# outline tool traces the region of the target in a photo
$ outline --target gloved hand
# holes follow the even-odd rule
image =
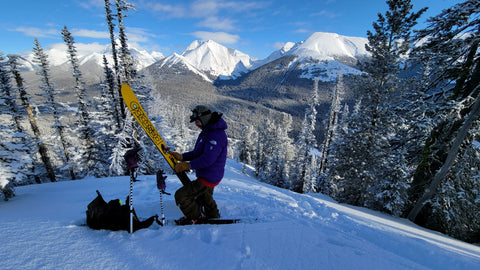
[[[171,155],[178,161],[183,161],[183,155],[177,152],[170,152]]]
[[[180,162],[176,164],[175,168],[174,168],[177,173],[179,173],[185,171],[189,171],[190,169],[189,163],[185,162]]]

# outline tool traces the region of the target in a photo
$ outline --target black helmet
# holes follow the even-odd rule
[[[209,122],[211,118],[212,114],[211,110],[207,107],[203,105],[198,105],[192,110],[192,114],[190,117],[190,122],[193,122],[197,120],[200,120],[202,124],[202,126],[206,126]]]

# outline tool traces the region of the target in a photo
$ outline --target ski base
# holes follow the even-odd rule
[[[207,225],[205,224],[216,225],[231,224],[244,223],[253,222],[257,220],[256,218],[254,219],[244,219],[240,218],[236,219],[224,219],[218,218],[220,219],[214,219],[202,220],[201,222],[192,224],[181,224],[176,221],[178,220],[174,220],[173,225],[179,226],[198,225]]]

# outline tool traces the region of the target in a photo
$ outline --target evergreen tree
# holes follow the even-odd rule
[[[242,131],[239,149],[239,157],[240,161],[244,163],[241,171],[246,172],[246,168],[245,165],[253,165],[256,158],[256,149],[257,143],[256,143],[258,139],[256,130],[254,129],[252,125],[247,125]]]
[[[314,192],[316,191],[317,180],[316,167],[316,155],[314,151],[316,149],[317,145],[316,139],[314,134],[317,112],[316,107],[318,104],[318,80],[316,77],[314,84],[310,105],[306,110],[301,132],[295,145],[297,146],[297,158],[294,165],[295,167],[294,173],[292,176],[292,187],[293,191],[301,193]]]
[[[78,172],[81,176],[85,176],[87,172],[94,164],[93,156],[94,148],[94,131],[91,124],[91,119],[88,106],[89,101],[87,100],[85,87],[81,79],[82,74],[79,68],[79,65],[76,48],[75,49],[74,39],[66,26],[62,30],[62,35],[67,47],[67,51],[70,63],[72,64],[73,72],[73,77],[75,81],[75,90],[78,100],[78,107],[76,111],[78,122],[76,125],[75,133],[79,135],[81,142],[76,151],[76,167]]]
[[[114,29],[115,29],[115,25],[113,21],[115,16],[112,13],[110,6],[110,0],[105,0],[106,18],[109,31],[110,35],[112,55],[113,59],[114,69],[114,73],[117,80],[109,80],[109,87],[111,87],[112,92],[112,96],[115,106],[115,111],[118,113],[117,118],[118,131],[122,128],[122,124],[120,119],[125,119],[125,106],[121,99],[121,86],[120,67],[118,59],[117,48]],[[115,88],[116,90],[116,95],[115,92]]]
[[[441,182],[437,190],[437,195],[432,197],[430,204],[431,204],[433,214],[428,219],[427,226],[467,242],[476,243],[480,240],[479,229],[480,231],[480,218],[478,214],[480,210],[480,204],[478,198],[480,198],[480,152],[478,140],[480,133],[480,122],[477,120],[469,131],[468,135],[464,141],[456,159],[445,179]]]
[[[275,127],[273,121],[268,118],[259,129],[258,134],[259,134],[257,148],[257,159],[255,165],[256,173],[260,180],[264,182],[269,184],[273,184],[270,177],[273,170],[272,165],[272,161],[274,157],[274,152],[276,140],[275,133]]]
[[[153,144],[144,132],[137,132],[140,128],[138,124],[131,115],[129,111],[126,111],[123,125],[123,129],[119,135],[119,141],[113,152],[112,159],[112,164],[110,167],[110,172],[119,173],[123,155],[122,153],[126,152],[126,148],[135,147],[139,147],[144,150],[140,153],[144,161],[141,165],[139,170],[144,173],[155,173],[154,169],[157,167],[154,156],[159,154],[154,151],[145,151],[154,147]],[[119,24],[119,32],[120,48],[119,63],[121,64],[124,82],[131,86],[143,107],[148,115],[148,108],[149,100],[147,100],[151,88],[142,83],[143,76],[138,75],[134,67],[134,61],[128,48],[123,18],[126,17],[125,12],[135,7],[124,0],[116,0],[115,4],[117,12],[116,16]],[[109,9],[109,3],[106,2],[107,20],[111,19]],[[127,123],[124,121],[135,121],[132,123]],[[109,28],[113,30],[110,23]]]
[[[374,33],[367,31],[368,43],[365,48],[372,54],[372,59],[364,64],[364,69],[382,85],[391,75],[396,74],[401,70],[404,64],[404,57],[410,49],[410,36],[412,31],[412,27],[416,25],[418,19],[428,8],[423,8],[417,12],[412,12],[413,5],[411,4],[411,0],[388,0],[386,2],[390,9],[383,15],[379,13],[377,21],[373,23]]]
[[[275,129],[275,137],[276,143],[274,143],[273,152],[270,163],[271,171],[269,178],[273,185],[284,188],[291,188],[290,177],[290,167],[292,162],[294,149],[293,150],[292,141],[287,134],[291,131],[292,119],[291,115],[282,112],[282,116],[280,122]]]
[[[255,138],[256,132],[253,127],[252,125],[247,125],[242,131],[239,149],[239,158],[241,162],[252,165],[255,158],[255,148],[256,144],[255,143],[258,139]]]
[[[36,140],[35,143],[37,148],[43,164],[45,168],[46,175],[51,182],[55,182],[56,178],[53,166],[49,155],[48,150],[42,139],[40,130],[35,117],[32,106],[30,104],[30,97],[27,93],[25,88],[23,84],[23,78],[21,77],[17,62],[17,55],[9,55],[9,60],[10,66],[16,82],[17,87],[20,93],[20,97],[22,105],[25,109],[27,113],[30,126],[34,134]]]
[[[117,105],[119,103],[118,98],[116,94],[115,74],[112,70],[108,65],[107,59],[104,54],[103,59],[103,72],[105,76],[105,80],[101,88],[104,89],[104,94],[106,99],[108,99],[109,108],[107,112],[117,125],[115,131],[121,129],[122,125],[122,116]]]
[[[373,23],[374,33],[367,31],[368,41],[366,48],[373,56],[361,66],[367,74],[358,79],[357,91],[361,98],[360,107],[356,109],[356,113],[352,114],[348,124],[349,130],[338,140],[342,141],[351,140],[351,142],[338,144],[338,146],[348,148],[336,152],[339,161],[329,175],[330,181],[340,181],[334,185],[338,191],[337,197],[340,201],[375,209],[393,212],[398,215],[405,202],[405,192],[406,186],[410,180],[406,175],[405,167],[407,159],[403,156],[406,152],[404,144],[393,147],[398,141],[396,136],[404,126],[398,124],[404,122],[401,115],[395,114],[399,111],[391,110],[399,105],[398,100],[402,95],[400,91],[405,87],[398,75],[405,65],[404,59],[409,49],[411,29],[416,23],[417,19],[426,9],[415,12],[410,11],[413,7],[409,0],[386,1],[390,9],[383,15],[378,13],[378,20]],[[395,209],[392,208],[392,201],[396,202]]]
[[[128,111],[126,111],[126,117],[123,122],[123,127],[120,133],[115,136],[117,141],[115,146],[112,150],[112,153],[110,157],[111,163],[109,169],[109,176],[116,175],[124,175],[126,171],[125,163],[124,158],[124,154],[129,150],[127,149],[138,147],[138,143],[133,136],[132,138],[134,120],[132,114]]]
[[[102,89],[100,97],[95,97],[96,109],[92,114],[92,120],[91,122],[92,128],[95,132],[94,137],[94,152],[92,158],[91,158],[94,163],[90,172],[93,176],[100,177],[108,176],[110,163],[109,164],[108,159],[112,154],[112,149],[116,146],[115,135],[118,129],[116,125],[111,124],[121,120],[116,117],[120,116],[115,111],[117,110],[113,96],[115,89],[111,86],[114,86],[114,79],[112,70],[108,67],[108,63],[105,56],[103,57],[104,63],[104,70],[105,80],[101,85]]]
[[[329,155],[330,145],[333,139],[334,134],[336,133],[339,115],[344,92],[344,87],[345,87],[343,82],[342,75],[339,73],[337,76],[337,81],[336,85],[332,94],[332,100],[329,115],[326,131],[325,139],[322,148],[321,161],[319,171],[322,175],[327,165],[327,160]]]
[[[480,24],[478,17],[480,6],[480,2],[475,0],[463,2],[443,11],[438,15],[428,20],[429,25],[426,29],[419,31],[416,40],[422,42],[420,46],[414,50],[415,59],[423,64],[426,81],[424,92],[433,93],[432,97],[437,103],[433,121],[435,125],[426,142],[420,164],[417,168],[409,199],[416,204],[410,210],[408,218],[422,225],[445,231],[446,225],[441,223],[452,218],[456,220],[463,220],[469,214],[458,209],[457,216],[445,218],[445,213],[453,213],[445,208],[445,204],[441,203],[431,204],[429,200],[439,202],[451,197],[453,190],[461,194],[466,185],[460,182],[453,183],[448,181],[459,178],[448,176],[458,174],[457,166],[453,166],[460,153],[466,153],[469,146],[468,139],[475,122],[480,114],[478,97],[479,93],[480,69],[479,60]],[[470,163],[463,166],[475,168],[476,164],[475,159],[462,158]],[[459,196],[455,198],[465,204],[465,196]],[[460,202],[450,202],[456,206]]]
[[[133,57],[132,57],[128,48],[127,41],[127,37],[125,31],[125,27],[124,23],[123,18],[128,16],[124,13],[130,10],[134,10],[134,4],[129,3],[125,0],[116,0],[117,20],[118,20],[120,47],[120,63],[123,69],[123,74],[125,79],[127,83],[130,83],[131,78],[136,75],[136,71],[134,67]]]
[[[323,155],[327,155],[325,157],[326,161],[323,166],[319,168],[319,176],[318,191],[329,196],[334,197],[338,194],[339,191],[335,183],[337,179],[330,178],[331,171],[337,166],[335,165],[341,163],[342,154],[336,154],[342,150],[344,142],[343,141],[345,134],[348,134],[349,128],[348,124],[348,120],[350,116],[350,113],[348,104],[345,104],[342,110],[337,114],[338,123],[332,135],[330,143],[326,153],[322,153],[322,159],[324,158]],[[347,147],[344,148],[348,149]]]
[[[7,200],[15,195],[13,186],[33,183],[33,172],[32,174],[33,163],[27,143],[26,139],[26,135],[20,124],[20,117],[18,113],[18,108],[15,101],[15,92],[11,85],[8,64],[2,53],[0,53],[0,144],[0,159],[1,163],[0,184],[0,197]]]
[[[41,87],[44,92],[44,96],[46,100],[45,104],[50,110],[54,122],[52,126],[55,130],[56,135],[54,137],[60,145],[57,148],[57,153],[63,160],[63,170],[68,171],[69,175],[72,180],[76,179],[76,175],[70,163],[72,155],[72,151],[69,142],[72,140],[67,140],[67,135],[65,131],[66,126],[61,123],[60,119],[62,115],[61,109],[62,105],[56,102],[55,99],[56,92],[52,84],[50,77],[50,69],[47,55],[44,51],[37,39],[34,40],[35,47],[33,48],[34,54],[34,62],[38,63],[40,67],[37,74],[41,76],[43,84]]]

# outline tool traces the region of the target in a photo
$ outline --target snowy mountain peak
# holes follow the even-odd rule
[[[312,34],[312,35],[302,43],[298,43],[288,52],[290,52],[301,57],[309,57],[320,60],[333,60],[335,56],[357,58],[362,57],[369,54],[368,53],[365,48],[365,44],[369,41],[365,38],[359,37],[350,37],[339,35],[334,33],[319,32]]]
[[[213,81],[205,74],[195,66],[190,63],[190,61],[183,56],[178,54],[174,52],[174,53],[160,61],[159,68],[166,67],[171,67],[178,64],[185,66],[186,68],[196,74],[201,76],[203,79],[209,82]]]
[[[369,55],[365,48],[365,44],[367,44],[368,39],[360,37],[350,37],[344,36],[334,33],[320,32],[316,32],[304,41],[295,43],[291,42],[287,42],[282,48],[274,52],[267,58],[256,63],[257,67],[276,60],[285,56],[295,56],[294,62],[301,62],[299,68],[303,70],[301,78],[318,78],[323,81],[334,81],[339,73],[344,74],[358,74],[361,72],[354,67],[359,60]]]
[[[291,50],[296,44],[297,43],[291,42],[287,42],[279,51],[283,54],[284,54]]]
[[[196,40],[189,45],[181,54],[187,62],[202,71],[207,72],[214,76],[232,76],[234,77],[239,75],[243,72],[247,72],[252,65],[255,59],[237,50],[226,47],[211,40],[201,41]]]
[[[93,62],[100,66],[103,66],[103,56],[105,55],[110,66],[113,65],[113,60],[111,54],[111,45],[103,45],[96,43],[87,44],[81,43],[76,43],[77,56],[81,66],[89,62]],[[163,54],[155,51],[150,53],[143,49],[139,49],[134,47],[129,47],[130,51],[136,62],[136,67],[140,69],[152,64],[160,59],[164,58]],[[45,50],[48,56],[49,61],[52,66],[59,66],[68,62],[69,60],[66,49],[66,45],[63,43],[58,43],[53,45],[48,49]],[[21,53],[26,62],[22,62],[22,63],[26,69],[31,70],[36,66],[33,64],[34,54],[32,51]]]
[[[295,43],[291,42],[287,42],[281,49],[272,53],[267,59],[272,61],[286,55],[294,55],[300,57],[301,59],[310,58],[318,60],[334,60],[340,57],[346,57],[358,59],[370,54],[365,50],[365,44],[367,44],[368,39],[360,37],[350,37],[339,35],[335,33],[320,32],[316,32],[304,41]]]

